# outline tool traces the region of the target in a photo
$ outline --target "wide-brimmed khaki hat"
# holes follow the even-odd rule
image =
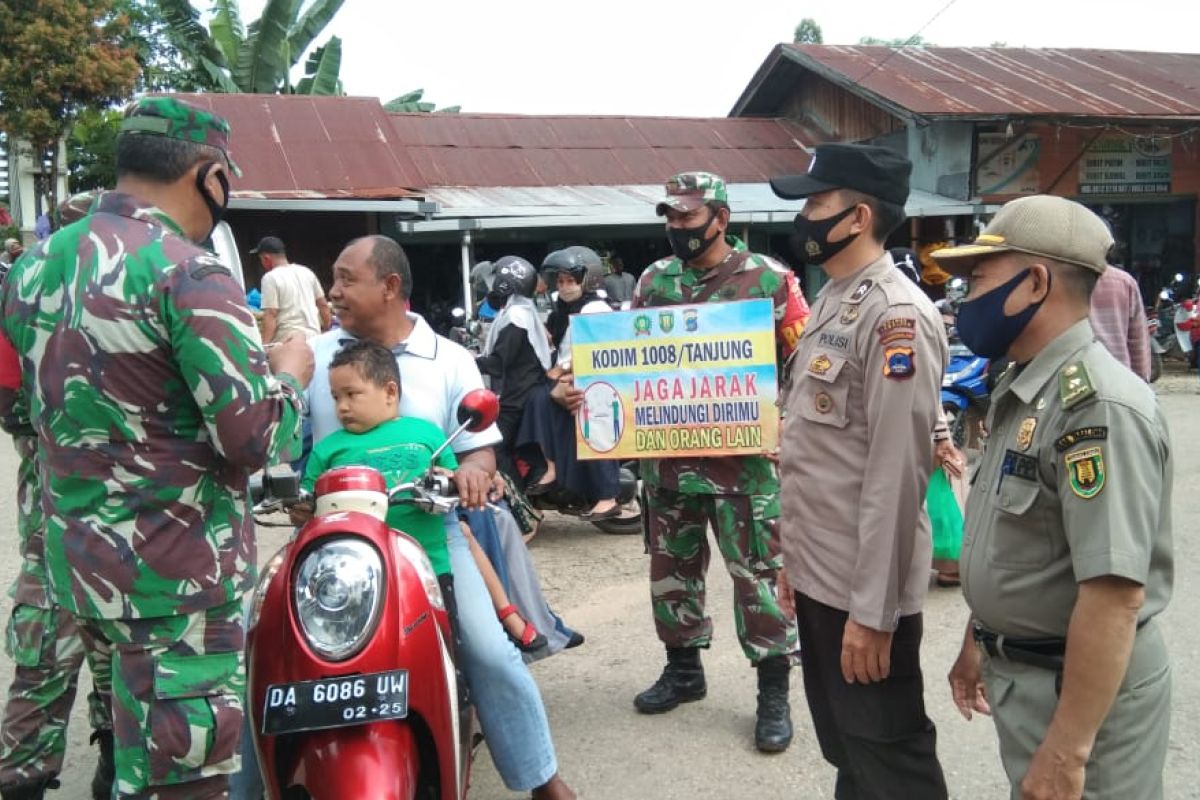
[[[1105,222],[1091,210],[1076,202],[1061,197],[1046,195],[1035,195],[1011,201],[1004,205],[972,244],[941,249],[930,254],[940,267],[951,274],[967,275],[982,258],[1007,252],[1018,252],[1076,265],[1101,273],[1107,267],[1107,256],[1114,240]]]

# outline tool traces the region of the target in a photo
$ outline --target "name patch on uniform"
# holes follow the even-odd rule
[[[885,321],[876,329],[881,343],[885,345],[900,340],[911,340],[915,338],[916,319],[912,318],[894,318]]]
[[[818,343],[823,346],[827,346],[844,351],[848,349],[850,344],[850,339],[848,335],[824,332],[819,335]]]
[[[1106,440],[1108,431],[1107,427],[1103,426],[1093,426],[1078,429],[1068,432],[1055,441],[1055,446],[1059,452],[1064,452],[1074,445],[1082,441],[1095,440]]]
[[[1027,480],[1038,481],[1038,462],[1036,458],[1010,449],[1006,451],[1002,467],[1003,474]]]
[[[1091,499],[1100,493],[1105,485],[1106,475],[1101,446],[1088,448],[1066,455],[1065,464],[1068,471],[1071,488],[1076,495],[1084,499]]]
[[[909,379],[915,373],[915,354],[913,348],[904,346],[893,346],[885,349],[883,371],[886,378],[897,380]]]

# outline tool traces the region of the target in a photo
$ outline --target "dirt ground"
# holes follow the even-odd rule
[[[588,637],[585,645],[537,664],[533,670],[544,694],[563,776],[588,800],[788,798],[831,797],[833,773],[820,756],[796,673],[792,691],[796,739],[787,753],[767,757],[753,750],[754,674],[735,642],[730,581],[716,559],[710,572],[709,606],[716,623],[717,641],[704,658],[710,688],[707,699],[655,717],[635,713],[632,696],[656,680],[663,658],[649,612],[646,560],[639,537],[613,537],[575,520],[553,516],[530,545],[548,596],[566,620]],[[1200,546],[1193,521],[1200,515],[1200,451],[1185,445],[1200,440],[1200,380],[1173,371],[1156,384],[1172,427],[1176,461],[1175,502],[1176,595],[1162,620],[1174,655],[1175,694],[1167,798],[1200,798],[1200,647],[1200,589],[1195,578]],[[989,720],[962,721],[951,704],[945,676],[958,650],[967,612],[957,590],[932,589],[926,611],[924,657],[927,707],[939,730],[939,752],[954,798],[1004,798],[1008,794]],[[83,800],[94,763],[81,702],[72,719],[63,790],[49,795],[64,800]],[[0,583],[9,584],[16,570],[16,539],[13,509],[15,458],[10,447],[0,445],[0,551],[11,555],[0,564]],[[505,791],[483,748],[474,769],[472,798],[514,798],[522,795]],[[263,530],[259,555],[266,560],[283,534],[279,530]],[[0,682],[7,686],[12,664],[0,657]]]

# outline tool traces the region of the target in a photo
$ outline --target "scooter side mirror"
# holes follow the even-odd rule
[[[467,425],[467,430],[473,433],[481,432],[493,424],[499,416],[499,402],[497,396],[492,392],[486,389],[481,388],[472,391],[465,395],[459,407],[457,415],[460,423]]]

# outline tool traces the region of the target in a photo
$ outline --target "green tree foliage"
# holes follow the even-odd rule
[[[922,35],[917,35],[906,38],[883,39],[869,36],[863,37],[859,40],[859,45],[878,46],[901,47],[936,47],[934,43],[927,40]]]
[[[305,63],[305,77],[294,86],[289,75],[341,7],[344,0],[268,0],[259,19],[243,24],[237,0],[216,0],[207,29],[201,22],[200,13],[189,0],[154,0],[165,24],[165,33],[171,45],[192,68],[201,89],[218,92],[340,94],[341,40],[333,36],[312,53]]]
[[[457,113],[461,110],[461,106],[453,106],[437,109],[434,103],[423,101],[423,89],[417,89],[393,99],[384,105],[387,112],[432,112],[436,110],[441,113]]]
[[[47,201],[43,211],[53,210],[58,203],[57,188],[60,142],[87,108],[104,108],[120,102],[131,94],[140,71],[134,47],[128,45],[129,18],[115,7],[114,0],[0,0],[0,31],[5,31],[0,52],[0,127],[11,140],[18,139],[28,143],[35,161],[47,166],[40,180],[39,195]]]
[[[794,44],[823,44],[823,34],[821,28],[813,18],[803,18],[794,31]]]

